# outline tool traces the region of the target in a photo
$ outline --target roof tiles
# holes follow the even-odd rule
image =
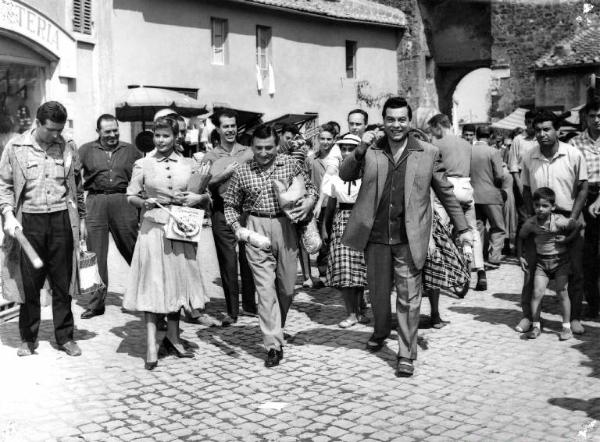
[[[232,0],[238,3],[245,3],[261,5],[312,14],[334,19],[360,22],[372,24],[399,27],[405,27],[407,23],[405,15],[401,10],[380,4],[372,0]]]
[[[596,26],[580,31],[574,36],[563,40],[556,44],[553,50],[536,61],[535,68],[542,69],[569,67],[577,65],[581,65],[600,64],[600,26]]]

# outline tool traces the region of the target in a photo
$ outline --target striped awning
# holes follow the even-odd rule
[[[526,129],[525,120],[525,113],[529,110],[525,108],[518,108],[510,114],[504,118],[496,122],[491,125],[492,128],[501,129],[512,130],[518,128]]]

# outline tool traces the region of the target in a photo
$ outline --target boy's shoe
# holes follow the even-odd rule
[[[529,331],[530,330],[532,325],[531,321],[527,318],[522,318],[518,324],[515,328],[516,331],[520,333],[524,333]]]
[[[585,329],[584,328],[579,320],[572,320],[570,323],[573,334],[577,334],[580,335],[585,333]]]
[[[302,284],[302,287],[305,288],[313,288],[313,282],[311,278],[307,278]]]
[[[562,341],[568,340],[572,338],[573,337],[573,333],[571,329],[569,328],[563,327],[562,331],[559,334],[559,340]]]
[[[535,339],[541,335],[541,331],[540,328],[536,327],[533,327],[526,335],[527,338],[530,339]]]

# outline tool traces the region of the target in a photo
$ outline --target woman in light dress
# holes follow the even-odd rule
[[[183,157],[176,149],[178,130],[177,119],[163,116],[154,122],[154,151],[135,163],[127,193],[129,203],[142,210],[142,222],[132,261],[130,274],[123,302],[124,309],[144,312],[147,335],[146,369],[151,370],[157,366],[158,352],[156,341],[156,314],[167,314],[168,325],[163,347],[179,357],[193,357],[193,353],[184,348],[179,337],[179,317],[182,306],[187,312],[203,308],[208,299],[202,275],[197,243],[166,239],[165,226],[169,219],[169,214],[157,206],[157,202],[168,208],[172,206],[199,206],[207,202],[209,195],[190,192],[188,186],[193,175],[200,173],[201,166],[193,159]]]

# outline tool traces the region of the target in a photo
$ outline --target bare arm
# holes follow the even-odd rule
[[[584,207],[587,198],[588,190],[588,181],[578,181],[577,188],[577,192],[571,214],[570,218],[574,219],[578,219]]]

